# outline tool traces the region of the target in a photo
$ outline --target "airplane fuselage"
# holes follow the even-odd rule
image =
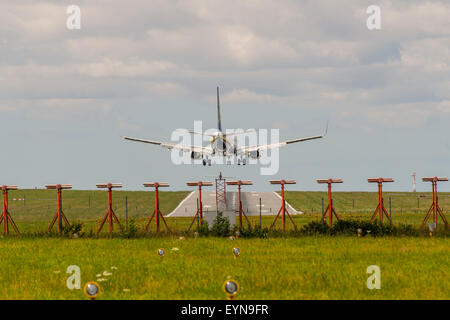
[[[221,132],[219,132],[212,138],[211,143],[211,147],[213,151],[213,154],[217,156],[228,156],[235,155],[236,149],[235,145],[227,140],[225,135]]]

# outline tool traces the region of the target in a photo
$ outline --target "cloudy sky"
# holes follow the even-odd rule
[[[385,190],[411,190],[411,172],[416,171],[418,176],[449,176],[450,64],[450,5],[449,1],[373,0],[315,1],[261,0],[200,1],[196,0],[168,1],[71,0],[65,1],[18,0],[0,2],[0,127],[2,131],[1,183],[28,188],[49,183],[71,183],[77,188],[93,188],[97,182],[111,181],[124,183],[127,189],[138,190],[144,181],[169,181],[175,190],[186,189],[185,180],[204,179],[221,171],[224,175],[254,180],[258,190],[273,190],[266,180],[280,178],[297,179],[296,190],[323,190],[314,179],[333,177],[345,179],[335,190],[376,190],[365,181],[367,177],[388,176],[397,180]],[[280,140],[318,134],[323,131],[326,121],[330,121],[328,136],[324,139],[287,146],[280,150],[280,171],[273,177],[261,176],[257,165],[244,167],[175,165],[171,163],[169,152],[160,147],[124,141],[122,135],[169,141],[172,131],[177,128],[193,129],[193,120],[204,120],[204,129],[216,127],[215,87],[221,86],[223,127],[228,128],[280,128]],[[367,7],[373,4],[381,7],[381,30],[370,30],[366,27]],[[67,30],[68,5],[78,5],[81,9],[81,30]],[[430,191],[430,185],[418,181],[417,190]],[[439,190],[450,191],[450,183],[443,183]]]

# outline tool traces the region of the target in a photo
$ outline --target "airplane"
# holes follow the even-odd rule
[[[205,134],[205,133],[189,131],[190,134],[197,134],[205,136],[210,136],[212,139],[207,147],[190,145],[183,145],[130,137],[125,136],[121,137],[126,140],[157,145],[164,147],[170,150],[175,149],[190,153],[191,159],[202,159],[202,164],[211,166],[211,161],[210,157],[215,156],[220,156],[229,158],[233,156],[237,158],[237,165],[244,165],[247,163],[246,158],[256,159],[261,158],[261,152],[269,149],[278,148],[289,144],[322,138],[326,136],[328,128],[328,121],[326,127],[324,134],[307,137],[288,140],[279,143],[263,145],[243,146],[239,147],[235,143],[230,141],[229,137],[235,136],[238,134],[249,134],[244,132],[234,133],[228,134],[222,131],[221,117],[220,112],[219,87],[217,87],[217,116],[218,126],[217,131],[212,134]],[[230,161],[227,162],[229,165]]]

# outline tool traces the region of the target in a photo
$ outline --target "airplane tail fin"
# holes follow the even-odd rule
[[[221,133],[222,132],[221,121],[220,108],[219,91],[219,87],[217,87],[217,107],[218,123],[218,129]]]

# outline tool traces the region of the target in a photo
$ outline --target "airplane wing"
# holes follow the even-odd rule
[[[289,144],[311,140],[323,138],[327,133],[328,128],[328,124],[327,122],[326,128],[323,134],[315,136],[301,138],[289,140],[273,144],[263,145],[250,146],[246,147],[247,146],[243,147],[237,149],[237,153],[247,155],[251,152],[266,150],[276,148],[278,148]]]
[[[166,143],[158,141],[143,139],[138,138],[126,137],[122,137],[126,140],[145,143],[157,145],[164,147],[170,150],[173,149],[181,150],[187,152],[195,152],[210,155],[212,154],[212,148],[203,147],[199,146],[191,146],[176,144],[170,143]]]

